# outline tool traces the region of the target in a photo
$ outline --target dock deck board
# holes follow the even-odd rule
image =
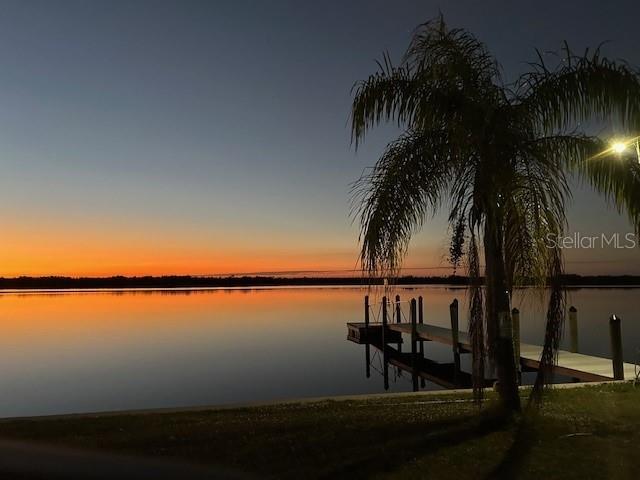
[[[560,350],[559,349],[557,363],[554,368],[554,371],[560,374],[579,379],[583,381],[603,381],[614,379],[612,359],[600,357]],[[521,343],[521,363],[525,366],[532,368],[539,368],[542,346],[533,345]],[[635,378],[635,365],[628,363],[623,363],[624,378],[628,380]]]
[[[428,324],[417,324],[417,333],[419,338],[423,340],[432,341],[448,345],[453,345],[452,333],[451,329]],[[388,324],[388,329],[410,335],[411,332],[411,323],[396,323],[394,324]],[[471,347],[468,332],[459,332],[459,346],[462,351],[470,351]]]

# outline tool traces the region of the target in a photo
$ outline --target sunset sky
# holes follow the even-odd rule
[[[349,184],[374,162],[396,130],[382,127],[356,153],[351,145],[348,124],[352,85],[378,68],[374,62],[386,49],[397,59],[417,24],[443,13],[450,24],[472,30],[501,61],[507,80],[535,61],[535,50],[558,50],[566,39],[578,53],[605,40],[604,53],[640,66],[639,32],[640,4],[636,1],[576,1],[532,2],[387,0],[329,1],[129,1],[0,1],[0,223],[0,276],[30,275],[201,274],[298,270],[354,269],[357,258],[357,225],[350,222]],[[590,192],[578,189],[569,214],[571,229],[587,235],[632,231],[627,221]],[[582,273],[640,273],[640,249],[568,251],[567,271]],[[427,222],[425,230],[413,240],[408,267],[444,266],[448,239],[443,218]]]

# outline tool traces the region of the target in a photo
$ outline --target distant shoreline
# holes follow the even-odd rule
[[[105,277],[30,277],[0,278],[0,290],[67,289],[79,290],[84,289],[119,289],[138,288],[142,289],[232,287],[308,286],[358,286],[383,285],[383,279],[370,279],[362,277],[291,277],[257,276],[204,277],[196,276],[152,276],[130,277],[121,276]],[[640,286],[640,275],[596,276],[564,275],[563,284],[567,286]],[[389,283],[399,285],[468,285],[468,278],[463,276],[403,276],[395,279]]]

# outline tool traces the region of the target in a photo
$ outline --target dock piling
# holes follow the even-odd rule
[[[451,333],[452,335],[452,348],[453,352],[455,369],[456,375],[460,370],[460,356],[459,333],[459,327],[458,304],[458,300],[454,299],[450,306]]]
[[[577,309],[572,305],[569,310],[569,322],[570,340],[570,344],[569,348],[571,352],[576,353],[578,352],[579,345],[578,342],[578,328]]]
[[[401,310],[400,295],[396,295],[395,298],[395,319],[397,324],[401,323],[401,317],[402,313]],[[397,347],[399,351],[402,351],[402,343],[397,343]]]
[[[412,370],[412,377],[413,391],[418,391],[418,369],[417,346],[418,333],[417,330],[417,308],[416,299],[412,298],[410,304],[411,330],[411,338]]]
[[[414,356],[417,352],[417,336],[418,338],[417,329],[417,313],[416,302],[415,298],[411,300],[410,305],[411,327],[411,351]]]
[[[387,297],[383,295],[382,300],[382,323],[383,327],[386,327],[388,322],[387,315]]]
[[[389,389],[389,367],[387,346],[385,337],[388,323],[387,312],[387,297],[383,295],[382,302],[382,338],[383,360],[383,375],[384,387],[385,391]]]
[[[364,299],[364,319],[365,327],[369,327],[370,318],[369,315],[369,297],[367,294]]]
[[[365,370],[366,378],[370,378],[370,352],[369,333],[370,313],[369,300],[369,296],[365,294],[364,303],[364,312],[365,334],[367,338],[367,342],[365,346]]]
[[[423,299],[422,296],[418,296],[418,323],[423,326],[424,323]],[[424,341],[421,339],[419,339],[419,353],[420,359],[424,359]],[[420,380],[421,387],[424,388],[426,385],[425,379],[421,377]]]
[[[613,370],[613,375],[615,380],[624,380],[623,352],[622,347],[621,319],[614,314],[609,319],[611,347]]]

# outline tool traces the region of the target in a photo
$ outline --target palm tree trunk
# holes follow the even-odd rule
[[[484,240],[487,323],[487,332],[489,357],[496,366],[498,382],[498,392],[504,407],[509,411],[520,411],[520,401],[518,390],[517,372],[514,353],[512,321],[510,311],[510,287],[504,259],[504,249],[502,220],[498,218],[488,218],[485,224]]]

